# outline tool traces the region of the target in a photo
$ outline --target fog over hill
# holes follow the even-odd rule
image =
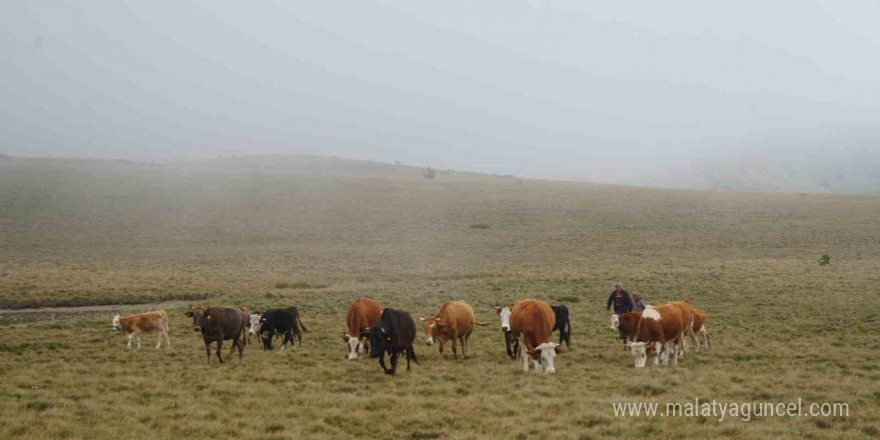
[[[0,154],[21,157],[80,157],[157,161],[253,154],[311,154],[535,178],[686,188],[781,192],[879,193],[880,109],[880,8],[872,1],[725,2],[520,2],[485,1],[478,4],[421,3],[386,0],[368,2],[150,3],[124,0],[107,4],[61,0],[50,2],[3,2],[0,6],[0,47],[5,57],[0,69]]]

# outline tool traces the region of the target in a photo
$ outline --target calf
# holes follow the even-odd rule
[[[343,333],[343,339],[349,347],[348,360],[354,359],[366,351],[370,351],[369,340],[369,329],[376,326],[380,319],[383,311],[377,302],[369,298],[359,298],[350,305],[347,310],[346,317],[347,333]]]
[[[216,354],[221,363],[225,363],[221,355],[223,340],[232,340],[232,347],[229,353],[230,357],[234,349],[238,347],[240,359],[242,359],[245,346],[247,322],[248,317],[243,311],[236,307],[218,306],[205,308],[201,307],[191,308],[185,315],[193,318],[193,330],[202,334],[205,345],[208,365],[211,361],[210,344],[215,341],[217,345]]]
[[[463,301],[453,301],[444,304],[436,315],[428,318],[420,318],[424,323],[424,328],[426,336],[426,344],[431,345],[437,340],[440,354],[443,355],[443,350],[446,340],[451,339],[454,357],[460,360],[465,358],[469,344],[469,338],[475,325],[488,325],[488,323],[479,323],[475,321],[473,309]],[[458,347],[459,343],[461,347],[461,358],[458,354]]]
[[[128,335],[128,342],[127,346],[130,350],[132,346],[132,339],[137,337],[137,348],[141,348],[141,332],[158,331],[159,337],[156,349],[160,348],[164,337],[166,344],[166,349],[171,350],[171,343],[168,335],[169,331],[168,326],[168,318],[165,311],[155,311],[153,312],[130,315],[123,317],[119,315],[115,315],[112,321],[112,325],[115,330],[121,330]]]
[[[668,365],[669,352],[672,351],[674,356],[673,365],[678,365],[678,350],[684,329],[681,310],[677,306],[669,304],[652,307],[646,307],[638,321],[634,342],[626,344],[631,347],[636,368],[643,368],[645,364],[647,355],[654,353],[654,365],[659,365],[658,361],[662,348],[664,365]]]
[[[513,360],[519,359],[519,345],[517,340],[511,336],[510,327],[510,314],[514,304],[509,304],[507,305],[498,306],[492,305],[492,306],[501,321],[501,329],[504,335],[506,350],[509,357]]]
[[[638,321],[642,314],[642,311],[633,311],[621,315],[611,314],[611,329],[618,331],[624,335],[623,345],[624,351],[630,348],[627,344],[635,339]]]
[[[549,341],[551,333],[555,325],[555,316],[552,309],[546,302],[529,299],[525,299],[516,302],[511,310],[509,323],[511,335],[519,340],[520,354],[523,361],[523,371],[527,372],[529,368],[528,357],[532,358],[536,371],[542,371],[548,374],[555,373],[554,359],[557,354],[565,353],[566,350]]]
[[[369,334],[371,345],[370,358],[379,358],[380,364],[386,374],[394,375],[396,371],[397,361],[399,353],[404,352],[407,362],[407,371],[410,371],[410,360],[418,363],[412,344],[415,338],[416,331],[415,324],[408,312],[386,308],[382,313],[381,317],[376,326],[370,329]],[[391,369],[385,367],[385,352],[390,353]]]
[[[551,306],[555,316],[555,325],[553,331],[559,330],[559,345],[561,346],[564,341],[566,345],[569,349],[570,347],[571,329],[569,317],[569,309],[564,305],[558,305],[554,306]]]

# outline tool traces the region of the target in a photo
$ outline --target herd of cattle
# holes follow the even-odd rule
[[[658,365],[661,354],[665,366],[671,354],[675,366],[679,355],[689,354],[688,340],[693,340],[698,351],[703,344],[709,349],[709,335],[704,311],[694,308],[688,300],[649,306],[643,311],[611,316],[611,328],[624,336],[624,348],[632,352],[636,369],[644,367],[648,355],[654,354],[654,365]],[[221,363],[226,361],[220,355],[224,341],[231,340],[230,357],[236,348],[241,359],[251,336],[259,336],[266,350],[272,350],[273,339],[282,336],[282,350],[297,337],[301,347],[303,332],[308,332],[296,307],[268,310],[261,313],[250,313],[246,307],[217,306],[190,308],[185,315],[192,318],[193,330],[202,334],[208,363],[211,364],[211,344],[216,342],[216,354]],[[530,357],[536,370],[550,374],[555,372],[554,359],[557,354],[564,353],[563,342],[570,348],[571,340],[571,326],[567,306],[551,306],[541,300],[523,299],[510,304],[492,307],[500,318],[508,355],[515,360],[522,360],[523,371],[528,371]],[[346,315],[347,332],[342,335],[348,347],[348,359],[353,359],[368,352],[371,358],[377,358],[385,374],[395,374],[400,353],[404,355],[410,372],[410,361],[419,364],[413,346],[416,336],[416,325],[410,314],[405,311],[381,307],[375,300],[360,297],[349,306]],[[469,345],[469,339],[476,325],[490,325],[485,322],[477,322],[472,307],[461,300],[445,303],[434,316],[422,319],[426,345],[437,344],[442,356],[447,341],[451,341],[453,354],[456,359],[466,358]],[[168,317],[164,310],[121,317],[117,314],[112,321],[113,329],[124,331],[128,336],[128,349],[136,338],[138,349],[142,333],[152,331],[159,332],[158,350],[164,340],[168,349],[172,347],[168,334]],[[559,343],[550,342],[553,331],[559,331]],[[390,369],[385,364],[385,354],[390,355]]]

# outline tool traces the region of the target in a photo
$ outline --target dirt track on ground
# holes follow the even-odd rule
[[[98,305],[75,307],[55,307],[20,309],[0,309],[0,324],[13,324],[23,322],[57,319],[64,319],[76,317],[101,316],[110,315],[116,312],[136,312],[148,310],[165,309],[185,306],[193,302],[190,300],[173,300],[155,303],[133,304]]]

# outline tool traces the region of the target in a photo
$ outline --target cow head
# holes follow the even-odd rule
[[[248,331],[249,335],[258,335],[260,332],[262,315],[257,313],[249,315],[248,319],[249,325],[249,329]]]
[[[610,329],[613,330],[618,330],[619,326],[619,316],[616,314],[611,314],[610,321]]]
[[[118,314],[113,317],[112,324],[112,328],[115,330],[121,330],[120,317]]]
[[[193,318],[193,330],[196,332],[200,332],[202,328],[207,322],[208,319],[211,319],[210,315],[206,315],[206,308],[200,307],[194,307],[190,306],[190,311],[186,312],[185,315]]]
[[[631,343],[627,343],[627,347],[629,347],[633,356],[635,368],[644,368],[647,358],[647,347],[645,342],[635,342]]]
[[[437,334],[438,330],[446,326],[447,324],[441,321],[440,318],[432,317],[427,318],[418,318],[424,322],[425,337],[425,341],[427,345],[431,345],[435,342],[435,338]]]
[[[349,349],[348,360],[356,359],[358,355],[370,350],[369,335],[369,327],[368,329],[356,338],[344,332],[342,337],[348,346]]]
[[[560,347],[556,343],[549,342],[541,344],[528,352],[528,355],[540,362],[540,370],[542,370],[548,374],[555,374],[554,360],[557,354],[561,354],[566,352],[566,350]]]
[[[369,340],[371,345],[370,354],[370,358],[377,358],[382,355],[385,350],[387,342],[389,341],[390,337],[387,330],[380,326],[372,328],[369,332]]]
[[[501,329],[506,332],[510,331],[510,317],[512,306],[508,305],[504,305],[500,307],[493,305],[494,310],[501,320]]]

